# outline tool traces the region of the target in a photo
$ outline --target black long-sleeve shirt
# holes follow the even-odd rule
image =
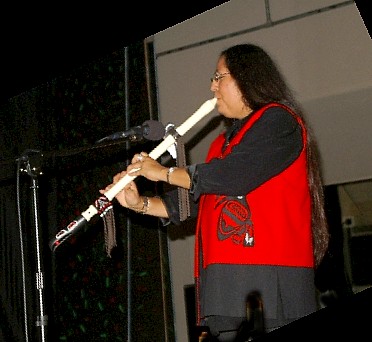
[[[296,119],[281,107],[274,107],[268,109],[243,137],[240,143],[233,148],[231,152],[223,159],[215,159],[207,163],[200,163],[187,166],[192,182],[192,186],[190,190],[191,202],[191,217],[195,217],[197,213],[197,202],[201,194],[210,193],[231,196],[245,195],[289,166],[298,156],[302,148],[302,133],[301,128]],[[164,195],[163,199],[167,209],[170,222],[180,224],[178,207],[177,192],[172,191]],[[225,133],[227,144],[251,116],[241,120],[235,120]]]

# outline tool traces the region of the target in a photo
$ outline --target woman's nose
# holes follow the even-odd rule
[[[211,83],[210,91],[211,90],[213,92],[217,91],[218,89],[218,82],[213,80]]]

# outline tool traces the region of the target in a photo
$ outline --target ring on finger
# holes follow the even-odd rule
[[[142,157],[144,156],[140,154],[137,158],[138,161],[142,162],[144,157]]]

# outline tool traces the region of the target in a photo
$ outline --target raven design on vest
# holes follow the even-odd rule
[[[236,244],[241,244],[245,247],[252,247],[254,244],[254,232],[253,223],[251,220],[251,212],[245,196],[231,197],[233,196],[221,196],[217,200],[215,209],[218,209],[219,205],[223,207],[219,209],[218,229],[217,232],[219,240],[225,240],[229,238]]]

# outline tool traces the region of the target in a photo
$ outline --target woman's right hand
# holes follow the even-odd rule
[[[127,167],[127,172],[132,176],[143,176],[149,180],[157,182],[158,181],[166,181],[167,177],[166,176],[168,169],[169,168],[162,165],[157,161],[149,156],[146,152],[142,152],[138,154],[135,154],[132,159],[132,163]]]

